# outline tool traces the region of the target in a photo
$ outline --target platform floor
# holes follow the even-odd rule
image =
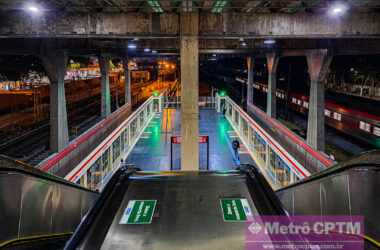
[[[170,170],[170,140],[171,136],[180,135],[180,111],[175,109],[165,109],[162,113],[154,117],[125,161],[130,164],[134,164],[143,170],[151,170],[155,171],[162,170]],[[210,140],[209,147],[209,170],[227,170],[236,168],[239,162],[234,156],[231,143],[234,138],[238,139],[230,124],[223,116],[212,109],[200,109],[200,135],[208,135]],[[180,145],[173,144],[173,169],[176,170],[180,169]],[[206,144],[200,144],[200,168],[206,170],[207,161],[206,152],[207,148]],[[253,164],[253,161],[241,142],[241,147],[239,151],[240,163],[249,163]]]

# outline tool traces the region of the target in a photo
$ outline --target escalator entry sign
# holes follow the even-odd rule
[[[223,216],[223,220],[226,222],[242,222],[251,220],[252,216],[252,214],[251,209],[247,200],[248,199],[235,198],[237,199],[220,199],[220,203],[222,211]]]
[[[130,200],[120,220],[119,224],[151,224],[157,201],[158,200]]]

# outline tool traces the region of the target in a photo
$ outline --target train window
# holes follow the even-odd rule
[[[380,136],[380,128],[378,127],[374,127],[373,130],[373,134],[377,136]]]
[[[297,100],[297,104],[300,105],[302,104],[302,101],[301,100]]]
[[[305,101],[304,100],[303,107],[308,108],[309,107],[309,103]]]
[[[295,103],[297,103],[297,99],[296,98],[292,98],[292,102]]]
[[[370,128],[371,128],[370,124],[362,121],[360,121],[359,126],[360,129],[366,131],[366,132],[370,132]]]
[[[337,121],[341,121],[341,114],[336,112],[334,112],[334,119],[339,120]]]
[[[325,110],[325,116],[326,116],[330,117],[331,115],[331,111],[326,109]]]

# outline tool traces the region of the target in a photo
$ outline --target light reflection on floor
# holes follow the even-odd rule
[[[164,109],[161,115],[157,115],[150,123],[127,159],[127,163],[134,164],[143,170],[170,170],[170,137],[176,135],[180,135],[180,114],[179,110],[173,109]],[[226,170],[235,168],[237,166],[234,160],[231,145],[232,140],[236,135],[229,123],[223,116],[212,109],[200,109],[200,135],[208,135],[210,142],[210,157],[209,162],[210,166],[210,170]],[[173,145],[173,169],[179,169],[180,165],[180,145]],[[206,144],[200,144],[200,169],[206,169]],[[242,163],[251,163],[253,162],[242,145],[240,157]]]

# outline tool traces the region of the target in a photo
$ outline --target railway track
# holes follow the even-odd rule
[[[31,165],[36,165],[49,156],[51,153],[49,149],[49,135],[50,137],[49,121],[44,121],[37,127],[18,136],[5,141],[0,144],[0,153],[22,161]],[[71,106],[68,118],[69,122],[69,127],[77,127],[77,133],[70,133],[70,140],[74,139],[74,138],[100,120],[95,117],[99,117],[100,101],[96,100],[96,98],[89,98],[91,99],[74,106]],[[92,121],[88,121],[90,117]],[[82,125],[83,121],[86,123]]]

